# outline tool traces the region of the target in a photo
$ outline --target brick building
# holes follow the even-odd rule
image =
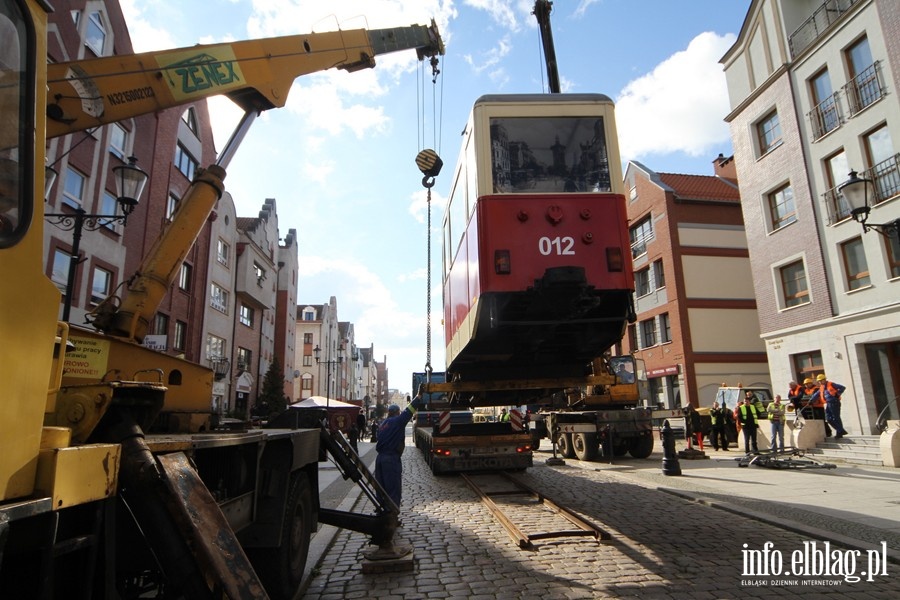
[[[672,408],[690,403],[696,406],[710,406],[720,384],[769,385],[764,347],[760,340],[749,259],[733,162],[721,155],[714,162],[715,176],[656,173],[635,160],[628,164],[624,180],[629,193],[628,212],[635,278],[637,322],[629,326],[623,349],[644,360],[649,380],[651,405]]]

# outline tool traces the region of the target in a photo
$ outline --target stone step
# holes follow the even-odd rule
[[[821,443],[818,448],[807,449],[806,454],[828,460],[837,460],[849,463],[858,464],[884,466],[880,449],[867,449],[859,448],[851,450],[843,449],[823,448]]]
[[[818,443],[817,447],[821,448],[845,450],[856,451],[876,451],[880,453],[880,444],[863,443],[855,442],[846,438],[838,440],[832,437]]]

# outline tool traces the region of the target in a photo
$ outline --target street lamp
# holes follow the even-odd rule
[[[84,227],[91,231],[96,231],[112,222],[121,221],[124,227],[127,223],[127,219],[137,205],[148,178],[148,174],[136,165],[137,159],[132,155],[127,165],[120,165],[113,168],[117,194],[116,200],[122,211],[122,215],[87,214],[80,206],[72,213],[47,213],[43,216],[52,224],[65,231],[73,231],[72,249],[68,273],[62,320],[69,321],[76,272],[79,261],[80,243]]]
[[[326,364],[326,407],[328,407],[330,403],[331,373],[331,365],[337,365],[343,362],[343,347],[342,345],[338,347],[338,353],[337,360],[320,360],[321,349],[317,344],[313,351],[315,358],[317,364]]]
[[[900,238],[900,218],[890,223],[876,224],[867,222],[871,208],[870,203],[875,197],[875,190],[874,183],[871,179],[858,177],[857,172],[852,170],[849,174],[849,179],[838,187],[838,191],[844,196],[851,208],[851,217],[862,225],[864,233],[872,229],[890,238],[891,230]]]

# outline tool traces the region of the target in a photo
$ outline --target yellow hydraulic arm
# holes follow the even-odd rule
[[[107,334],[141,342],[149,329],[149,323],[178,273],[184,259],[224,189],[225,168],[253,120],[261,111],[284,106],[293,81],[300,76],[336,67],[351,72],[375,66],[374,55],[415,48],[420,59],[444,54],[444,46],[434,21],[430,26],[417,25],[389,29],[340,31],[217,44],[48,65],[47,134],[50,138],[224,94],[244,109],[245,116],[212,167],[199,170],[191,188],[181,201],[172,222],[148,253],[123,299],[109,297],[90,317],[94,326]]]
[[[416,49],[420,59],[443,54],[445,48],[434,23],[429,26],[420,25],[371,31],[362,29],[193,46],[186,48],[48,64],[47,137],[51,138],[189,103],[217,95],[226,95],[249,113],[284,106],[291,85],[297,77],[333,68],[351,72],[375,66],[374,55],[409,49]]]

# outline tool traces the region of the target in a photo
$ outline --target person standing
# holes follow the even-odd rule
[[[348,435],[349,443],[351,447],[357,455],[359,454],[358,443],[359,439],[360,431],[357,425],[356,421],[352,421],[349,428]]]
[[[785,411],[781,401],[781,395],[776,395],[774,401],[767,408],[768,417],[771,425],[770,436],[771,442],[770,449],[784,451],[785,447],[784,442],[784,431]]]
[[[823,396],[816,393],[818,391],[815,382],[810,378],[804,379],[804,391],[803,402],[806,407],[804,410],[804,418],[811,418],[815,420],[823,420],[826,438],[832,437],[832,430],[825,416],[825,400]]]
[[[499,422],[507,422],[510,420],[510,416],[506,408],[502,408],[501,411],[499,418],[498,417]]]
[[[818,389],[813,393],[812,398],[814,404],[824,399],[825,407],[825,417],[826,423],[830,424],[835,430],[835,439],[840,439],[849,433],[843,427],[841,416],[841,397],[846,388],[842,385],[829,381],[823,373],[817,376]]]
[[[420,392],[403,411],[395,404],[390,405],[387,417],[383,420],[378,429],[376,448],[375,477],[377,482],[399,510],[402,498],[402,467],[401,456],[405,447],[405,428],[411,419],[424,403]],[[381,498],[382,505],[387,503]]]
[[[711,442],[715,450],[719,450],[720,444],[722,450],[727,451],[729,445],[726,433],[726,427],[728,420],[728,412],[727,408],[722,407],[715,400],[710,411],[711,431]]]
[[[752,402],[745,399],[739,406],[737,410],[738,414],[738,419],[744,436],[745,444],[745,453],[750,454],[752,449],[752,453],[758,453],[757,431],[758,425],[758,416],[756,407]]]
[[[794,380],[789,383],[789,389],[787,398],[789,404],[793,406],[795,416],[795,420],[799,418],[802,407],[802,400],[804,392],[804,387]]]

